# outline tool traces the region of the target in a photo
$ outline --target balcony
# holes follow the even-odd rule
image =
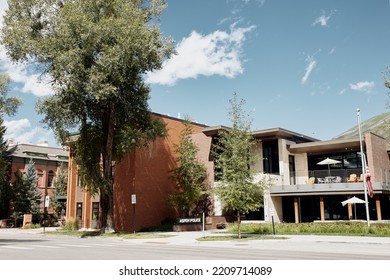
[[[297,176],[293,173],[290,174],[290,182],[279,179],[277,184],[271,184],[270,192],[271,196],[311,195],[342,194],[360,194],[364,193],[363,179],[360,174],[362,173],[361,169],[341,169],[337,170],[311,170],[308,172],[309,176],[303,176],[301,177]],[[374,193],[385,193],[390,194],[390,183],[388,179],[390,174],[388,170],[382,172],[380,182],[373,182]],[[353,173],[357,177],[351,176]],[[311,181],[308,179],[312,177]]]

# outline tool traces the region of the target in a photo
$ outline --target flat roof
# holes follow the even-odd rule
[[[295,153],[300,153],[327,152],[327,151],[331,152],[351,150],[360,150],[360,142],[359,138],[355,138],[351,139],[336,139],[324,141],[318,141],[305,143],[293,144],[289,145],[288,148],[289,151]]]
[[[318,139],[314,138],[298,133],[285,129],[281,128],[277,127],[279,128],[273,128],[253,131],[251,134],[254,138],[269,139],[277,139],[279,138],[292,140],[295,142],[308,142],[319,141]],[[203,133],[208,136],[216,136],[220,130],[228,130],[231,128],[230,127],[219,125],[221,126],[206,127],[208,128],[203,129]]]
[[[68,161],[69,153],[68,149],[63,148],[44,146],[28,144],[17,144],[9,146],[8,151],[12,157],[26,158],[41,159],[49,160],[64,161]]]

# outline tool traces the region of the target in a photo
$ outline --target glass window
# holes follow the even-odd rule
[[[43,182],[43,171],[38,169],[37,172],[38,178],[38,182],[37,180],[38,187],[44,187]]]
[[[50,170],[48,173],[48,187],[52,187],[54,176],[54,171]]]
[[[272,140],[274,141],[269,141],[263,142],[263,156],[264,168],[264,172],[271,174],[279,174],[279,157],[278,144],[278,140]]]
[[[99,202],[93,202],[92,205],[92,218],[95,222],[96,221],[99,219]]]

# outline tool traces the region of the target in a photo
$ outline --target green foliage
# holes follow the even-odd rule
[[[0,219],[8,218],[9,214],[9,206],[11,198],[11,192],[8,173],[9,171],[9,163],[7,159],[7,145],[4,140],[5,128],[3,125],[3,120],[0,115]]]
[[[390,224],[386,223],[372,223],[369,228],[365,222],[337,222],[315,223],[301,223],[297,224],[293,223],[275,223],[275,232],[278,234],[325,234],[348,235],[367,235],[371,234],[379,236],[390,236]],[[272,223],[245,223],[240,226],[242,232],[248,234],[273,234]],[[227,225],[226,230],[233,233],[238,232],[238,225],[234,223]]]
[[[68,172],[66,166],[63,165],[63,163],[61,163],[57,176],[54,178],[53,182],[53,186],[55,189],[55,195],[58,196],[66,196],[67,192]]]
[[[88,189],[94,194],[99,193],[102,215],[100,215],[102,230],[113,228],[113,190],[112,165],[113,161],[119,161],[130,148],[137,147],[165,133],[161,129],[163,125],[152,119],[147,102],[150,89],[143,81],[145,73],[161,68],[164,60],[172,55],[174,50],[171,40],[162,36],[158,24],[159,17],[166,5],[163,0],[116,0],[112,1],[95,0],[60,1],[56,0],[10,0],[4,19],[4,25],[2,29],[2,42],[10,58],[15,61],[38,63],[42,73],[50,75],[55,94],[41,100],[37,105],[38,112],[44,115],[44,123],[53,130],[61,143],[66,143],[71,132],[80,131],[79,137],[72,145],[77,152],[76,159]]]
[[[262,206],[263,200],[263,193],[266,183],[262,181],[256,182],[254,179],[255,171],[250,168],[255,163],[257,158],[253,151],[255,144],[254,138],[250,135],[250,128],[251,122],[243,111],[243,106],[245,102],[242,100],[238,102],[236,93],[234,96],[230,101],[232,107],[229,116],[232,122],[231,129],[222,130],[218,136],[218,141],[215,146],[214,153],[216,170],[219,179],[216,191],[222,202],[222,205],[225,210],[237,212],[237,218],[239,219],[240,213],[245,213],[257,210]]]
[[[66,208],[66,201],[58,201],[56,198],[59,196],[66,196],[67,194],[68,171],[66,167],[62,162],[59,168],[57,176],[55,177],[53,181],[54,193],[54,198],[52,198],[50,203],[56,211],[56,213],[60,215],[61,211],[62,210]]]
[[[197,209],[199,205],[202,202],[201,197],[206,196],[207,184],[207,173],[205,165],[197,159],[197,154],[199,150],[192,138],[192,130],[190,122],[187,120],[180,136],[180,143],[175,146],[175,151],[178,155],[177,159],[176,159],[178,167],[171,169],[172,177],[177,186],[177,192],[171,195],[168,200],[170,206],[178,210],[185,217],[192,214],[189,211]],[[207,208],[202,210],[207,211]]]
[[[20,98],[16,97],[7,97],[9,83],[11,82],[10,78],[5,74],[0,74],[0,115],[2,119],[4,115],[14,116],[16,112],[18,107],[20,106],[22,102]]]
[[[63,228],[62,229],[66,231],[78,231],[79,227],[78,229],[78,223],[77,219],[68,219],[65,224]]]
[[[27,168],[25,174],[23,174],[19,171],[15,171],[15,180],[13,184],[12,197],[14,213],[20,214],[29,213],[36,214],[40,212],[40,207],[41,195],[37,187],[37,176],[34,163],[31,159]]]
[[[9,218],[9,213],[11,197],[11,191],[9,179],[9,167],[8,154],[7,150],[8,146],[4,138],[6,130],[3,124],[5,114],[11,116],[15,114],[18,107],[21,103],[20,99],[16,97],[7,97],[8,87],[10,80],[8,76],[4,74],[0,74],[0,218]]]

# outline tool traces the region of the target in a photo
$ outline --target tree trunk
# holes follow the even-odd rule
[[[113,232],[115,229],[113,213],[113,195],[112,186],[107,188],[106,188],[103,193],[100,194],[100,205],[101,209],[100,222],[100,231],[103,233],[109,232]]]
[[[115,230],[114,215],[114,193],[113,188],[112,165],[112,153],[114,137],[114,116],[115,108],[113,104],[110,104],[110,110],[108,120],[107,135],[106,144],[104,150],[102,154],[103,168],[103,181],[105,185],[102,190],[100,196],[102,219],[101,228],[101,232],[112,232]]]

